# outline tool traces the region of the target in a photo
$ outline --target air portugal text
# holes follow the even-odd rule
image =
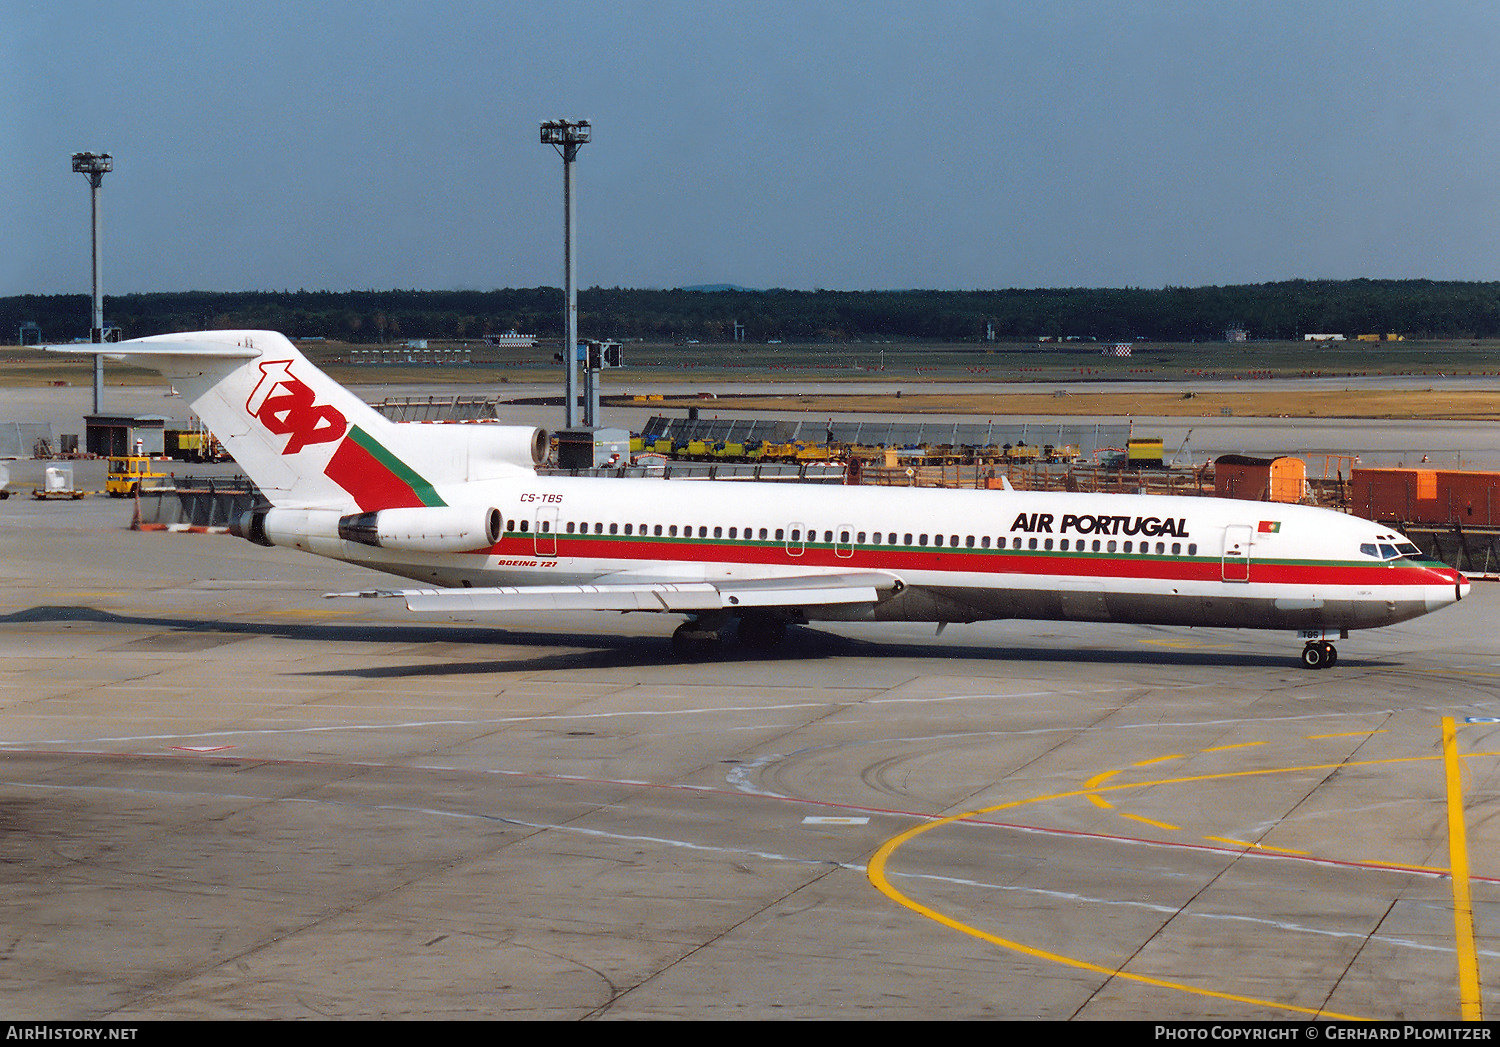
[[[1189,538],[1189,533],[1185,518],[1162,518],[1153,516],[1101,515],[1063,514],[1054,531],[1055,515],[1048,513],[1020,513],[1010,527],[1011,532],[1112,535]]]

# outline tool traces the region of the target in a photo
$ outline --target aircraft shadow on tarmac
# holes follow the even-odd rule
[[[1197,667],[1281,669],[1296,666],[1295,651],[1277,652],[1176,648],[1170,646],[1077,648],[1061,638],[1058,645],[966,642],[961,630],[922,644],[905,639],[882,640],[875,625],[869,638],[853,638],[806,627],[790,628],[783,643],[768,651],[749,649],[727,640],[705,658],[687,662],[673,653],[669,636],[596,633],[573,634],[454,624],[394,624],[385,622],[296,624],[247,621],[197,621],[116,613],[87,607],[44,605],[0,616],[0,624],[89,622],[158,631],[153,635],[132,638],[132,643],[163,639],[157,650],[193,653],[256,636],[320,643],[430,644],[551,648],[573,647],[567,651],[499,659],[479,657],[450,661],[303,671],[299,675],[393,678],[577,669],[789,661],[842,658],[947,660],[980,663],[1071,663]],[[1343,657],[1345,668],[1395,667],[1398,663],[1377,658]],[[199,637],[198,642],[172,644],[171,638]]]

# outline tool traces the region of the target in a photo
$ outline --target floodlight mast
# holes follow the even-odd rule
[[[112,155],[86,152],[72,154],[72,171],[87,175],[91,188],[92,232],[92,289],[91,344],[101,344],[104,340],[103,320],[101,246],[102,222],[100,202],[103,175],[113,170]],[[103,355],[94,355],[93,405],[94,414],[102,413],[103,385]]]
[[[576,227],[573,176],[573,164],[580,146],[590,141],[591,124],[587,121],[554,120],[540,124],[540,143],[553,145],[563,161],[565,206],[564,255],[566,308],[563,353],[565,373],[566,426],[571,429],[578,425],[577,351],[578,337],[576,284],[576,262],[573,245]]]

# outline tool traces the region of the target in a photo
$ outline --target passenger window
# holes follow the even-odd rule
[[[1053,539],[1047,538],[1044,542],[1044,550],[1052,550],[1053,546]]]
[[[775,540],[780,541],[784,540],[784,529],[778,527],[775,531]]]
[[[722,527],[718,526],[713,527],[713,537],[717,539],[722,537]]]
[[[678,525],[669,525],[668,530],[668,537],[676,537],[678,533]]]
[[[1062,539],[1059,546],[1061,551],[1068,551],[1070,546],[1068,539]]]
[[[609,526],[609,534],[614,535],[618,533],[618,524],[612,522]]]
[[[1181,543],[1172,543],[1171,550],[1174,556],[1180,555],[1181,549]]]
[[[1038,540],[1035,538],[1030,538],[1028,542],[1028,548],[1031,550],[1036,550],[1038,547]]]
[[[1188,547],[1188,555],[1193,556],[1197,554],[1197,548],[1196,543],[1190,543]]]
[[[663,530],[662,525],[654,525],[653,532],[654,536],[661,536]]]
[[[698,536],[701,538],[707,537],[707,526],[700,526],[698,530]]]
[[[763,540],[767,538],[767,533],[768,533],[766,528],[759,528],[759,538]],[[781,536],[779,530],[777,534],[778,540]]]
[[[1112,553],[1117,552],[1117,542],[1111,539],[1107,544],[1107,552]]]
[[[935,546],[940,547],[943,545],[943,536],[939,534],[933,537],[933,541]]]
[[[918,544],[925,547],[928,543],[929,536],[924,533],[920,535]]]

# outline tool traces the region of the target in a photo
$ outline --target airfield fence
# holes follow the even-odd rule
[[[0,423],[0,458],[30,458],[36,453],[38,441],[45,441],[48,447],[54,446],[52,427],[50,423],[23,423],[11,421]]]
[[[140,524],[183,525],[199,527],[227,527],[243,513],[268,503],[258,488],[245,477],[185,477],[176,478],[174,486],[144,489],[139,494]]]
[[[1137,493],[1183,495],[1210,495],[1214,494],[1212,474],[1204,470],[1122,470],[1103,467],[1027,462],[1004,462],[1000,463],[955,463],[890,467],[865,465],[859,472],[859,482],[870,485],[891,486],[1002,489],[1006,483],[1018,491],[1061,491],[1095,493]]]
[[[1500,580],[1500,527],[1466,528],[1460,524],[1434,525],[1396,521],[1380,521],[1389,524],[1412,540],[1430,556],[1459,570],[1472,579]]]
[[[663,438],[681,446],[697,441],[713,444],[829,444],[914,450],[924,448],[968,448],[1074,446],[1082,458],[1091,459],[1106,451],[1124,451],[1132,428],[1127,424],[1091,424],[1002,422],[968,423],[922,421],[860,420],[673,418],[656,415],[647,422],[640,435],[647,446]]]
[[[496,421],[499,417],[497,397],[467,397],[455,396],[442,396],[388,398],[370,405],[387,419],[396,422],[461,422]]]
[[[615,478],[658,478],[688,480],[727,480],[845,484],[848,477],[845,462],[823,460],[798,463],[772,462],[710,462],[667,460],[660,462],[588,469],[566,469],[555,467],[538,467],[538,475],[561,476],[585,476]]]

